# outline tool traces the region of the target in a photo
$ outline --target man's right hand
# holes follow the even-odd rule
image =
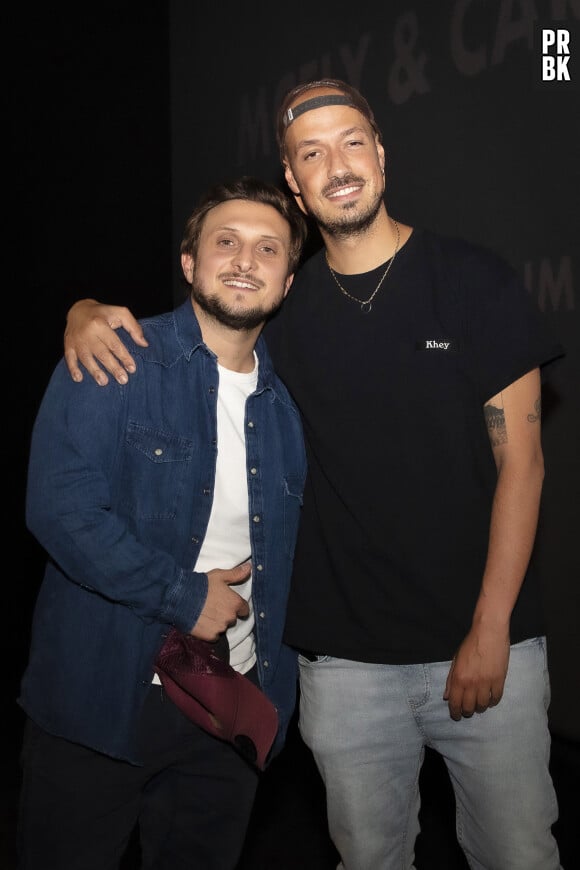
[[[251,562],[249,561],[228,570],[214,569],[208,572],[208,593],[206,601],[197,622],[189,634],[206,641],[215,641],[221,633],[234,624],[238,618],[247,618],[249,614],[249,604],[236,592],[230,588],[231,584],[241,583],[249,578],[251,571]]]
[[[148,345],[138,322],[126,307],[102,304],[93,299],[81,299],[69,309],[64,337],[64,354],[69,373],[74,381],[79,382],[84,378],[78,363],[81,363],[98,384],[103,386],[109,382],[104,368],[121,384],[127,383],[128,375],[136,370],[135,362],[114,330],[122,327],[129,333],[136,343],[144,347]]]

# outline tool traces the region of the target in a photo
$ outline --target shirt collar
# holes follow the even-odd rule
[[[200,326],[191,303],[191,298],[188,294],[187,299],[174,310],[174,318],[177,340],[181,347],[185,357],[189,361],[195,351],[202,349],[215,358],[215,354],[203,342]],[[259,360],[258,381],[257,391],[268,388],[275,390],[276,382],[276,377],[266,343],[262,335],[260,335],[256,344],[256,352]]]

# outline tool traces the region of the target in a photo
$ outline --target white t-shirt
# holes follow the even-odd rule
[[[248,559],[251,555],[245,435],[245,409],[247,397],[256,390],[258,375],[258,359],[254,353],[255,367],[251,373],[241,373],[226,369],[218,364],[219,382],[217,405],[217,426],[218,448],[214,497],[207,532],[194,571],[205,572],[215,568],[229,569]],[[230,650],[230,664],[241,673],[247,673],[256,662],[255,643],[253,631],[255,622],[251,598],[251,575],[247,581],[234,587],[236,592],[249,602],[250,612],[246,619],[238,619],[236,624],[226,631]]]
[[[215,568],[229,569],[249,559],[251,554],[245,436],[245,408],[247,397],[256,390],[258,375],[258,358],[254,352],[255,369],[249,373],[238,373],[218,365],[219,381],[217,403],[217,431],[218,449],[213,503],[207,530],[194,570],[203,574]],[[247,618],[238,620],[227,632],[231,667],[242,673],[246,673],[254,666],[256,659],[254,632],[255,621],[251,597],[251,575],[246,581],[234,587],[236,592],[248,601],[250,610]],[[155,674],[152,682],[160,683],[159,677]]]

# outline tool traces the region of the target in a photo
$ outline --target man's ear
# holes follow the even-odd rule
[[[295,196],[299,196],[299,189],[295,179],[291,168],[288,162],[284,162],[284,173],[286,181],[291,191]]]
[[[295,179],[292,171],[288,163],[284,163],[284,175],[289,188],[292,193],[297,204],[301,211],[305,214],[308,214],[303,204],[298,185]]]
[[[284,297],[282,298],[286,298],[294,279],[294,274],[291,274],[287,276],[285,283]]]
[[[384,148],[382,144],[378,141],[378,137],[376,137],[376,145],[379,162],[383,175],[385,174],[386,170],[386,156]]]
[[[183,273],[187,282],[190,284],[192,283],[194,265],[194,261],[192,255],[185,253],[181,253],[181,264]]]

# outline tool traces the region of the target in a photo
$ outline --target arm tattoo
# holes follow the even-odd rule
[[[541,397],[538,397],[534,404],[535,414],[527,414],[527,422],[534,423],[539,421],[541,417]]]
[[[504,412],[503,408],[499,408],[489,404],[484,406],[484,415],[486,424],[492,447],[495,447],[501,444],[507,443],[508,439]]]

